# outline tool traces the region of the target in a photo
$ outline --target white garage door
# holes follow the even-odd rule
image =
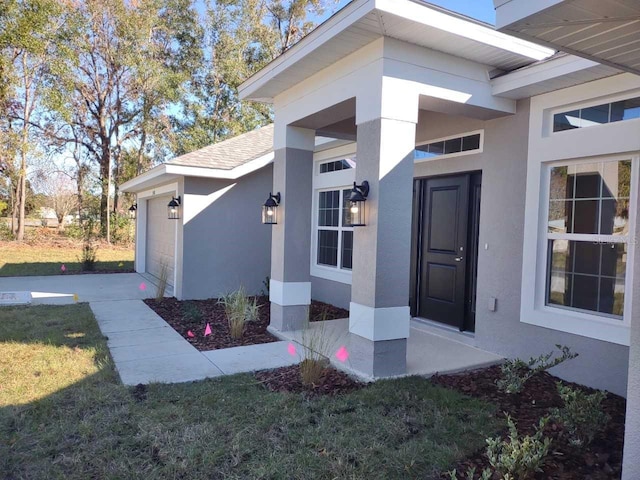
[[[179,220],[172,220],[168,219],[168,215],[167,206],[172,197],[161,197],[148,200],[147,209],[146,262],[146,272],[156,277],[160,278],[164,267],[167,271],[167,281],[169,285],[173,286],[174,281],[175,251],[175,240],[177,224]]]

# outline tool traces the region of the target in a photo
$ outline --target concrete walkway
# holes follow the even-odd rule
[[[175,383],[194,381],[226,375],[287,366],[297,363],[302,359],[288,354],[288,342],[279,342],[202,352],[197,350],[142,301],[142,299],[155,296],[156,289],[149,279],[137,274],[89,274],[34,277],[0,277],[0,299],[18,299],[14,292],[20,292],[23,299],[30,299],[32,304],[71,304],[77,302],[88,302],[105,337],[117,370],[123,383],[127,385],[147,384],[152,382]]]

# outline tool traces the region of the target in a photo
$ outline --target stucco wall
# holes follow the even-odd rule
[[[272,165],[234,181],[185,177],[184,191],[183,272],[182,295],[184,299],[198,299],[215,297],[235,289],[242,285],[253,295],[265,290],[263,282],[270,273],[271,227],[261,224],[261,207],[272,188]]]
[[[311,290],[312,299],[327,303],[348,310],[351,299],[351,285],[346,284],[318,277],[311,276],[312,292]]]
[[[516,115],[486,122],[430,112],[421,112],[416,137],[419,142],[481,129],[485,130],[483,153],[419,163],[415,167],[415,177],[421,177],[479,170],[483,172],[480,226],[476,328],[476,346],[509,357],[529,358],[554,349],[555,344],[567,345],[580,354],[578,358],[555,368],[552,373],[568,380],[603,389],[622,395],[626,395],[628,347],[530,325],[519,322],[522,266],[522,250],[524,221],[529,113],[529,100],[519,102]],[[497,297],[497,311],[489,312],[488,305],[490,297]]]

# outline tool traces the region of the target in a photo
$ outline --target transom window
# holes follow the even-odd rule
[[[345,226],[348,212],[348,200],[351,189],[346,188],[337,190],[322,191],[318,192],[317,239],[317,264],[319,265],[347,270],[351,270],[352,266],[353,238],[353,228]]]
[[[588,107],[573,110],[555,114],[553,118],[553,132],[558,132],[622,121],[636,119],[640,119],[640,97],[636,97],[619,101]]]
[[[631,193],[631,160],[587,163],[551,167],[548,206],[547,238],[548,246],[546,303],[550,305],[593,312],[622,319],[624,312],[624,304],[629,234],[629,204]]]
[[[327,173],[349,169],[355,168],[355,161],[351,159],[346,158],[344,159],[331,161],[320,164],[320,173]]]
[[[448,155],[452,155],[466,153],[471,153],[481,151],[482,133],[475,133],[466,135],[438,140],[425,144],[415,146],[415,160],[423,160]]]

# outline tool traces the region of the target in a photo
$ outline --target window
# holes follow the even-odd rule
[[[422,160],[449,155],[457,155],[469,153],[476,153],[482,151],[482,132],[467,134],[466,135],[432,141],[426,144],[418,145],[415,148],[415,160]]]
[[[631,160],[585,163],[551,167],[548,200],[546,305],[579,310],[622,319],[624,313],[624,305],[629,235],[629,205],[631,193]]]
[[[553,120],[553,132],[558,132],[622,121],[640,118],[640,97],[636,97],[619,101],[559,113],[554,115]]]
[[[344,227],[348,210],[348,200],[351,190],[347,189],[324,191],[318,192],[317,241],[316,261],[318,265],[348,270],[352,269],[353,235],[353,229],[349,227]]]
[[[355,168],[355,161],[351,159],[343,159],[322,163],[320,165],[320,173],[328,173],[343,170]]]

